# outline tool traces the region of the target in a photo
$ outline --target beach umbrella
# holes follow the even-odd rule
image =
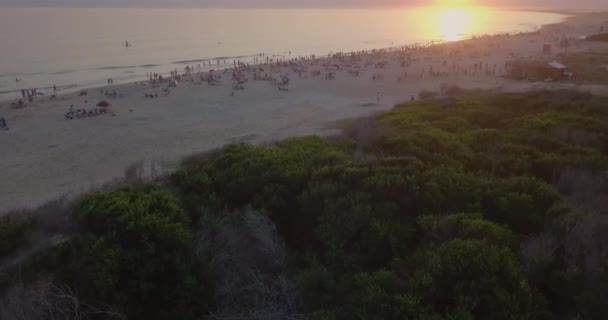
[[[100,102],[96,105],[99,107],[110,107],[112,105],[109,101],[105,101],[105,100]]]

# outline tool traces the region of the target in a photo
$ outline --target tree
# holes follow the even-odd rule
[[[444,310],[445,314],[459,313],[465,311],[471,314],[475,319],[537,319],[543,313],[542,302],[527,284],[511,251],[506,247],[494,245],[482,240],[466,240],[456,239],[441,245],[436,252],[428,252],[426,266],[418,274],[426,274],[431,280],[432,285],[427,287],[421,294],[424,301],[433,305],[435,310]]]
[[[76,290],[85,292],[90,299],[118,304],[130,319],[164,319],[175,317],[182,319],[193,319],[207,309],[211,288],[206,287],[205,280],[199,272],[200,266],[192,253],[192,236],[188,227],[189,219],[171,195],[158,185],[151,184],[138,187],[124,186],[105,194],[100,192],[85,196],[77,210],[84,236],[73,239],[61,248],[56,257],[61,257],[61,261],[55,262],[66,264],[67,268],[56,265],[66,282],[72,284]]]

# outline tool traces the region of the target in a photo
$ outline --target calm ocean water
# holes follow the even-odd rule
[[[534,30],[544,24],[554,23],[564,19],[560,14],[514,11],[415,8],[399,10],[284,10],[162,9],[0,9],[0,99],[12,99],[20,96],[19,89],[31,88],[49,88],[55,85],[62,89],[102,85],[109,76],[117,83],[142,79],[147,72],[166,73],[176,69],[182,70],[187,65],[200,65],[207,69],[223,67],[225,58],[229,65],[233,60],[250,61],[259,53],[282,56],[287,58],[313,54],[324,55],[331,52],[393,47],[437,40],[456,40],[482,34],[509,33]],[[131,47],[124,46],[127,41],[131,43]]]

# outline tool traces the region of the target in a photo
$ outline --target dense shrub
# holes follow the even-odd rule
[[[29,217],[19,214],[8,214],[10,215],[0,216],[0,258],[1,258],[15,252],[18,248],[28,244],[32,225],[31,219]]]
[[[82,232],[34,261],[31,270],[45,270],[87,301],[111,304],[131,319],[199,319],[212,310],[216,318],[259,319],[291,317],[318,319],[417,319],[424,320],[515,319],[601,319],[605,314],[608,252],[607,221],[605,217],[605,171],[608,167],[608,98],[568,91],[513,94],[455,91],[444,99],[428,93],[426,100],[404,104],[364,122],[355,122],[350,136],[328,140],[318,137],[292,138],[273,145],[230,145],[202,157],[190,158],[170,178],[167,187],[137,183],[136,187],[124,186],[109,192],[86,195],[75,211]],[[14,232],[5,234],[4,247],[13,250],[28,229],[7,223]],[[167,190],[176,191],[175,199]]]
[[[459,313],[464,312],[476,319],[539,319],[539,315],[542,311],[542,300],[536,297],[526,282],[512,253],[508,248],[492,245],[480,240],[466,240],[456,239],[441,245],[436,252],[429,252],[427,265],[416,273],[423,273],[430,281],[429,285],[417,288],[417,293],[423,297],[423,301],[427,301],[433,305],[435,310],[445,310],[446,314]]]
[[[54,248],[37,262],[56,276],[58,281],[68,284],[85,300],[105,303],[115,306],[130,319],[164,319],[175,317],[182,319],[194,319],[208,310],[213,289],[206,284],[203,266],[194,258],[192,246],[192,235],[188,225],[188,217],[171,195],[158,185],[145,185],[138,187],[124,186],[107,193],[99,192],[85,196],[76,211],[82,234]]]

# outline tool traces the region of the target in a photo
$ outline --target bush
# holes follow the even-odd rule
[[[32,228],[32,221],[30,217],[17,213],[0,216],[0,258],[13,253],[18,249],[28,244]]]
[[[62,286],[58,286],[47,280],[42,280],[29,285],[18,284],[6,290],[0,298],[0,319],[23,320],[45,320],[49,319],[60,320],[90,319],[109,320],[120,320],[125,319],[123,315],[110,309],[91,305],[84,302],[69,288]]]
[[[455,239],[440,246],[437,252],[429,256],[428,265],[424,271],[432,278],[433,285],[421,293],[427,299],[435,306],[435,310],[449,310],[448,313],[465,311],[477,319],[538,319],[541,301],[533,292],[526,282],[512,253],[507,248],[490,244],[484,241]]]
[[[205,278],[204,269],[194,256],[192,237],[188,217],[171,195],[158,185],[151,184],[136,187],[124,186],[107,193],[99,192],[85,196],[76,210],[82,234],[55,248],[38,262],[40,266],[58,277],[60,281],[68,284],[86,300],[104,302],[117,307],[130,319],[164,319],[175,317],[182,319],[195,319],[209,309],[213,290]]]
[[[419,98],[423,100],[430,99],[437,97],[439,94],[436,92],[424,90],[419,93]]]

